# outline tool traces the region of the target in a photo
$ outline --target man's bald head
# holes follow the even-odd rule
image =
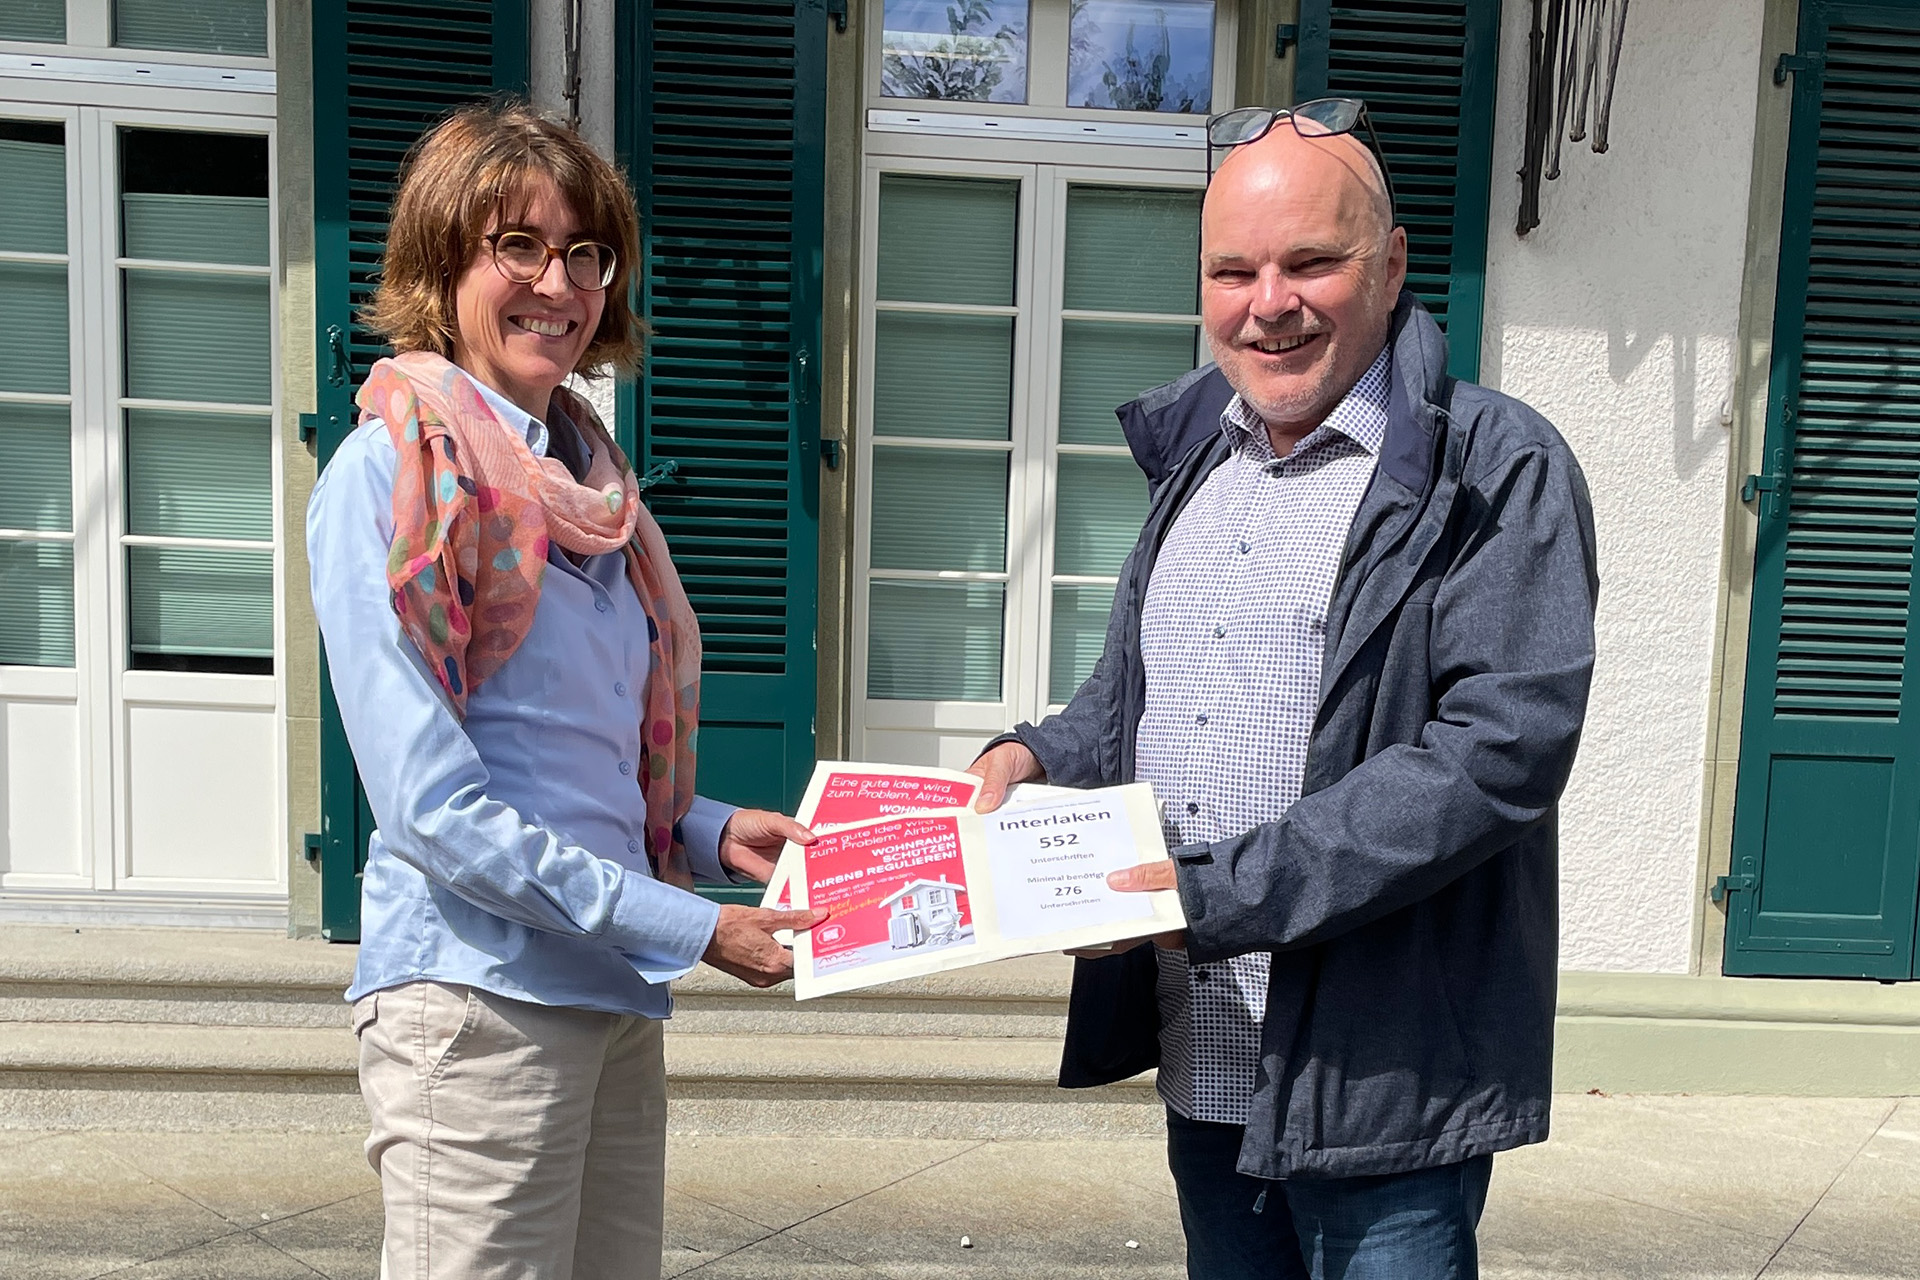
[[[1212,177],[1202,215],[1202,316],[1214,357],[1234,388],[1266,421],[1277,452],[1284,452],[1321,422],[1358,381],[1383,348],[1406,269],[1405,233],[1394,225],[1383,172],[1371,152],[1353,135],[1303,137],[1283,120],[1259,140],[1234,148]]]
[[[1217,192],[1236,192],[1224,198],[1239,198],[1240,188],[1255,188],[1282,183],[1338,188],[1344,197],[1355,202],[1350,214],[1370,219],[1379,237],[1384,239],[1394,226],[1394,215],[1383,168],[1376,154],[1352,133],[1312,137],[1301,136],[1288,121],[1281,120],[1258,140],[1230,148],[1209,184],[1206,201],[1212,203]]]

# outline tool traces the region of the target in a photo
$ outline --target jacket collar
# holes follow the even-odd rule
[[[1448,390],[1446,339],[1427,311],[1411,292],[1402,290],[1390,326],[1388,344],[1393,353],[1390,386],[1389,422],[1379,461],[1380,469],[1413,494],[1425,495],[1436,477],[1435,437]]]

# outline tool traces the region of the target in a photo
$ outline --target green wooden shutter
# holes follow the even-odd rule
[[[525,92],[527,76],[529,0],[315,0],[313,18],[315,269],[318,384],[318,459],[322,467],[356,423],[353,395],[385,347],[355,319],[371,292],[385,240],[387,217],[400,162],[416,137],[453,109],[496,92]],[[361,875],[372,824],[322,661],[321,689],[322,779],[322,929],[331,940],[358,939]]]
[[[1397,213],[1409,239],[1409,285],[1449,335],[1450,373],[1470,381],[1478,375],[1490,190],[1501,0],[1302,0],[1295,97],[1346,96],[1363,98],[1388,160],[1396,192]]]
[[[644,262],[638,300],[652,333],[644,372],[623,399],[622,419],[646,468],[672,464],[674,475],[646,493],[701,622],[704,645],[699,790],[718,799],[792,811],[814,761],[820,344],[826,15],[821,0],[654,0],[633,6],[622,42],[622,147],[641,212]]]
[[[1730,974],[1913,977],[1916,892],[1920,892],[1920,646],[1910,625],[1920,478],[1920,134],[1920,3],[1855,5],[1808,0],[1802,10],[1800,55],[1809,62],[1795,75],[1765,453],[1770,470],[1747,485],[1759,508],[1751,635],[1735,814],[1724,968]]]

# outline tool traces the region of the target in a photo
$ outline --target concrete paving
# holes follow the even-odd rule
[[[1500,1157],[1482,1230],[1483,1274],[1491,1280],[1842,1280],[1920,1276],[1920,1100],[1573,1096],[1558,1099],[1553,1142]],[[1015,1141],[677,1136],[670,1142],[665,1275],[717,1280],[802,1276],[943,1280],[984,1277],[1146,1277],[1169,1280],[1183,1275],[1181,1231],[1160,1144],[1148,1138]],[[0,1278],[150,1280],[374,1279],[378,1272],[380,1201],[355,1133],[133,1133],[0,1130]]]

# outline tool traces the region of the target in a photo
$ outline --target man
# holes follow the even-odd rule
[[[1077,965],[1061,1083],[1095,1085],[1157,1065],[1193,1278],[1405,1280],[1476,1275],[1475,1233],[1495,1152],[1547,1137],[1557,950],[1556,804],[1572,764],[1593,665],[1594,537],[1584,481],[1567,447],[1547,421],[1512,399],[1447,377],[1444,338],[1404,285],[1407,250],[1374,158],[1352,135],[1304,137],[1283,120],[1227,157],[1209,188],[1202,221],[1202,321],[1232,396],[1217,432],[1167,476],[1121,576],[1102,660],[1063,713],[1017,729],[977,760],[985,811],[1020,779],[1089,787],[1147,780],[1161,801],[1172,861],[1113,876],[1116,889],[1178,889],[1189,925],[1184,935]]]

